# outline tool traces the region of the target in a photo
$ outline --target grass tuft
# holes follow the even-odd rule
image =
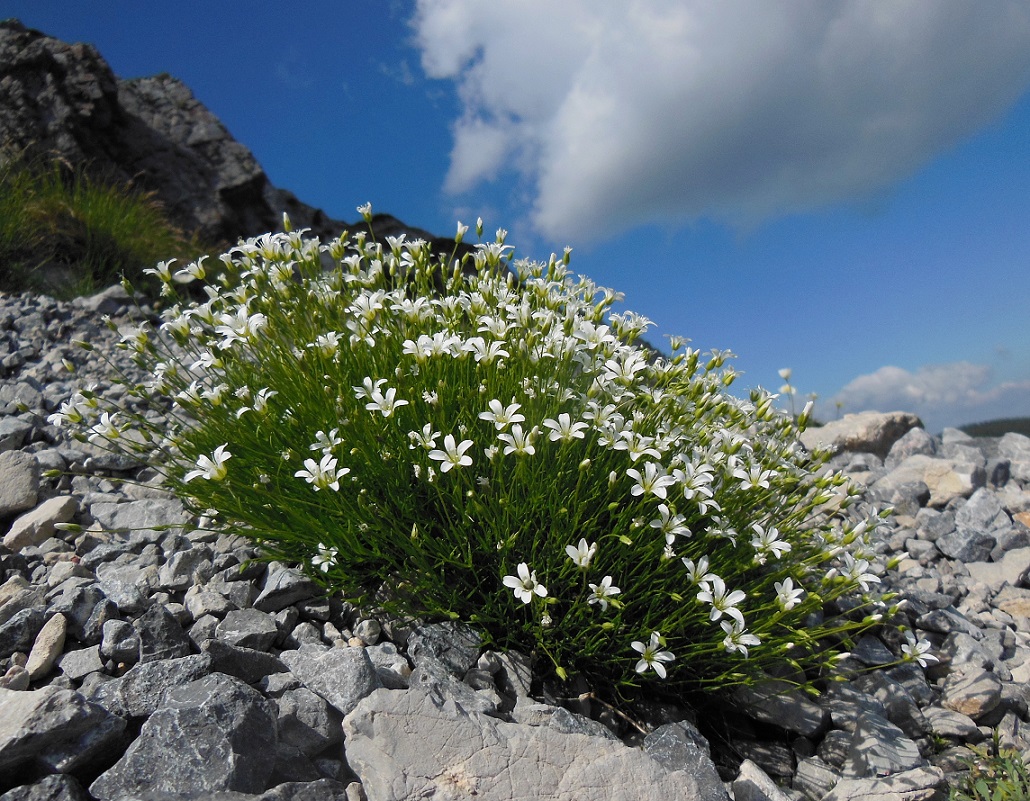
[[[178,229],[168,220],[153,193],[143,192],[129,184],[100,181],[82,168],[72,168],[60,160],[12,158],[0,165],[0,291],[12,292],[31,291],[44,292],[64,299],[97,291],[125,277],[143,291],[159,287],[142,272],[161,257],[195,258],[206,250],[198,240]]]

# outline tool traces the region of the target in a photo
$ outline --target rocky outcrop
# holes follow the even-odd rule
[[[819,448],[834,451],[851,451],[872,453],[882,459],[887,455],[893,445],[912,429],[923,427],[918,417],[910,413],[900,412],[883,413],[875,412],[863,412],[856,414],[850,414],[819,427],[808,428],[802,435],[802,442],[809,449]]]
[[[346,224],[298,200],[291,192],[274,187],[250,151],[238,141],[180,80],[168,75],[120,80],[93,45],[67,44],[12,20],[0,21],[0,142],[6,152],[0,152],[0,160],[18,153],[58,159],[110,181],[129,182],[142,190],[154,192],[172,221],[188,233],[196,233],[204,242],[233,244],[238,239],[281,228],[282,213],[287,211],[296,228],[307,227],[321,237],[337,236],[342,229],[359,230],[364,223]],[[378,238],[406,233],[411,238],[434,239],[428,232],[412,228],[387,215],[378,215],[373,224]]]
[[[84,382],[109,390],[105,357],[132,372],[131,353],[118,349],[100,314],[127,325],[141,313],[120,287],[66,304],[44,296],[0,296],[0,434],[0,634],[0,791],[6,799],[222,798],[231,801],[436,797],[519,798],[681,798],[816,801],[938,797],[973,751],[997,729],[1004,743],[1030,750],[1030,516],[1030,487],[1023,476],[1030,439],[1013,433],[995,440],[972,439],[950,428],[939,437],[891,433],[892,444],[868,438],[854,441],[883,453],[841,450],[830,463],[864,483],[868,499],[897,509],[882,549],[902,562],[889,581],[905,602],[898,620],[931,643],[938,664],[897,663],[903,641],[892,626],[861,638],[841,666],[843,679],[814,700],[776,680],[737,694],[742,720],[712,753],[689,708],[664,706],[634,711],[646,736],[596,702],[564,701],[533,683],[527,655],[484,650],[478,634],[456,622],[405,628],[320,595],[318,587],[287,564],[254,562],[254,546],[241,538],[200,530],[180,502],[150,484],[122,483],[121,478],[146,478],[137,465],[70,439],[45,419]],[[954,490],[937,504],[919,459],[937,460],[932,474]],[[966,464],[980,468],[976,482],[963,481]],[[74,347],[73,339],[92,342],[92,353]],[[59,524],[71,520],[86,530],[66,531]]]

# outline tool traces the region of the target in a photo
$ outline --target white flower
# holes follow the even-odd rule
[[[631,489],[631,495],[636,496],[651,494],[664,500],[667,496],[667,487],[675,483],[675,479],[671,476],[667,475],[661,466],[653,462],[649,462],[644,465],[644,472],[642,476],[638,470],[631,468],[626,471],[627,476],[634,479],[636,483]]]
[[[174,279],[179,283],[187,284],[196,280],[203,280],[206,275],[206,271],[202,262],[208,257],[206,255],[201,257],[198,261],[190,263],[184,268],[178,271],[174,275]]]
[[[777,595],[777,602],[784,611],[790,611],[798,604],[805,593],[804,589],[800,588],[794,588],[792,579],[788,577],[782,582],[775,582],[774,585]]]
[[[321,450],[323,454],[331,454],[332,450],[343,443],[343,439],[339,435],[339,428],[334,428],[327,434],[322,430],[317,431],[315,435],[315,442],[308,447],[311,451]]]
[[[409,401],[396,398],[396,388],[388,388],[385,393],[380,392],[377,386],[369,396],[369,402],[364,407],[371,412],[380,411],[384,417],[391,417],[396,408],[405,405],[409,405]]]
[[[529,570],[527,563],[523,562],[517,566],[518,576],[507,575],[502,580],[504,585],[513,589],[514,596],[525,604],[529,604],[534,594],[543,597],[547,597],[547,589],[537,581],[536,572]]]
[[[747,632],[742,622],[734,621],[722,621],[720,625],[726,634],[722,645],[728,653],[739,652],[747,659],[749,646],[759,645],[761,641],[759,637]]]
[[[502,404],[500,400],[495,399],[488,402],[489,410],[478,414],[479,418],[493,423],[496,430],[500,431],[510,424],[524,422],[525,416],[517,412],[521,408],[520,404],[514,402],[505,407]]]
[[[639,641],[632,642],[630,646],[641,654],[641,658],[636,664],[635,669],[637,673],[643,673],[650,668],[662,679],[666,678],[667,674],[664,664],[672,661],[676,658],[671,652],[661,650],[661,636],[659,632],[652,632],[648,645]]]
[[[423,362],[431,358],[444,355],[457,356],[461,351],[461,339],[455,335],[444,331],[435,333],[432,337],[425,334],[420,334],[417,341],[405,340],[402,346],[402,353],[409,355],[414,355],[417,361]]]
[[[335,331],[329,331],[318,336],[314,343],[310,343],[307,347],[318,351],[326,358],[330,358],[338,352],[340,343],[340,339],[339,334]]]
[[[521,456],[535,454],[535,448],[532,443],[533,439],[533,432],[525,432],[520,424],[515,424],[510,433],[503,433],[498,435],[498,439],[506,443],[503,452],[505,455],[514,454]]]
[[[701,503],[713,497],[714,493],[710,485],[713,480],[714,469],[710,464],[704,463],[697,465],[688,463],[682,468],[678,468],[673,471],[673,475],[681,486],[684,496],[688,500],[697,499]]]
[[[597,543],[588,544],[585,538],[581,538],[578,545],[568,545],[565,549],[570,559],[580,568],[587,569],[597,550]]]
[[[338,460],[329,453],[325,453],[318,463],[309,458],[304,463],[304,469],[295,472],[295,477],[302,478],[313,487],[316,492],[329,487],[335,491],[339,491],[339,480],[350,472],[350,468],[337,468]]]
[[[752,527],[755,532],[751,541],[751,545],[756,551],[755,561],[759,564],[764,565],[768,554],[772,553],[774,558],[778,559],[785,553],[789,552],[793,547],[789,543],[779,538],[781,533],[774,527],[770,527],[767,531],[760,523],[753,523]]]
[[[621,589],[616,586],[612,586],[612,576],[605,576],[599,585],[594,583],[589,584],[592,594],[588,600],[588,604],[598,604],[603,612],[608,606],[608,601],[607,599],[621,593]]]
[[[725,614],[737,620],[743,628],[744,622],[743,614],[735,606],[746,598],[746,594],[742,590],[729,591],[721,577],[716,575],[711,579],[712,585],[698,593],[697,600],[711,605],[710,619],[715,622]]]
[[[474,358],[477,363],[482,363],[489,364],[502,357],[510,357],[510,353],[503,349],[503,343],[494,339],[488,343],[481,337],[472,337],[464,343],[462,350],[473,354]]]
[[[356,399],[360,400],[366,398],[371,398],[373,394],[378,392],[380,386],[386,383],[387,379],[379,379],[374,382],[370,377],[364,377],[362,386],[352,386]]]
[[[880,583],[882,578],[870,572],[872,565],[868,560],[855,558],[851,553],[844,553],[842,557],[843,563],[842,569],[832,568],[827,574],[827,578],[831,579],[838,574],[859,584],[865,592],[868,592],[872,583]]]
[[[661,454],[656,448],[652,447],[654,440],[650,437],[643,436],[630,430],[623,430],[618,433],[619,439],[612,447],[616,450],[626,450],[632,462],[646,455],[656,459],[661,458]]]
[[[121,433],[116,424],[114,416],[107,412],[103,412],[101,416],[100,421],[91,428],[88,438],[89,442],[96,444],[101,441],[117,439]]]
[[[434,431],[431,423],[427,423],[420,431],[409,431],[408,436],[411,441],[411,448],[419,446],[427,450],[433,450],[436,446],[436,439],[441,433]]]
[[[453,435],[449,434],[445,437],[443,450],[435,449],[429,452],[428,457],[441,462],[440,471],[445,473],[457,466],[468,466],[472,464],[472,457],[464,453],[475,444],[469,438],[457,444]]]
[[[691,533],[689,529],[685,524],[685,516],[673,513],[665,503],[658,505],[659,518],[650,521],[650,526],[659,530],[664,535],[667,545],[672,546],[677,536],[689,537]]]
[[[51,415],[47,418],[49,423],[59,427],[67,423],[78,424],[84,421],[86,416],[95,403],[90,401],[80,393],[76,393],[67,401],[62,403],[59,412]]]
[[[227,476],[227,467],[225,463],[233,455],[227,449],[227,443],[217,447],[211,456],[201,455],[197,461],[197,469],[187,472],[183,478],[185,484],[196,478],[201,478],[213,481],[221,481]]]
[[[173,258],[166,261],[159,261],[155,268],[150,268],[143,270],[144,274],[154,275],[163,283],[167,284],[172,281],[171,266],[177,259]]]
[[[338,548],[328,548],[322,543],[318,543],[318,554],[311,559],[312,566],[320,569],[323,573],[327,573],[331,568],[336,565],[338,554]]]
[[[250,407],[244,406],[237,411],[236,416],[239,418],[245,413],[252,410],[260,414],[264,414],[267,409],[269,399],[279,393],[266,387],[257,392],[253,399],[253,405]]]
[[[241,306],[234,313],[226,312],[219,315],[219,324],[215,328],[215,333],[222,335],[222,340],[218,343],[218,347],[223,350],[228,349],[235,341],[246,342],[255,338],[257,334],[267,323],[267,317],[261,313],[251,314],[245,306]]]
[[[558,417],[557,421],[549,418],[544,420],[542,424],[545,428],[551,429],[548,437],[550,441],[557,441],[570,442],[574,439],[583,439],[586,435],[582,432],[587,428],[587,424],[579,421],[572,423],[569,413],[561,413]]]
[[[708,572],[709,564],[709,560],[707,556],[702,556],[697,563],[686,557],[682,558],[682,561],[687,570],[689,580],[693,584],[705,590],[709,589],[711,581],[716,578],[716,574]]]
[[[907,632],[906,637],[908,641],[907,644],[902,645],[901,649],[906,659],[917,662],[921,667],[926,668],[929,664],[938,662],[940,660],[935,656],[927,652],[932,648],[931,643],[925,639],[921,639],[917,642],[911,632]]]
[[[646,363],[640,354],[631,351],[621,362],[615,359],[610,359],[602,366],[605,372],[602,378],[605,382],[614,382],[625,385],[633,383],[637,372],[646,369]]]
[[[770,489],[769,479],[774,477],[775,473],[771,470],[763,469],[761,465],[752,465],[747,471],[742,468],[737,468],[732,472],[732,476],[739,479],[742,485],[746,489],[756,489],[761,488],[766,489]]]

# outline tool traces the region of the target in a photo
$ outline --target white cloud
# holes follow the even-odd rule
[[[1030,6],[1023,0],[838,0],[721,0],[525,0],[514,4],[483,0],[418,0],[413,25],[427,76],[456,81],[464,113],[456,122],[447,189],[459,193],[514,167],[535,189],[530,215],[539,230],[555,240],[611,236],[640,223],[684,221],[703,216],[742,223],[863,196],[887,186],[999,116],[1030,84]]]
[[[944,364],[925,365],[912,372],[899,367],[887,366],[852,380],[831,400],[831,405],[841,401],[844,412],[855,412],[867,410],[888,411],[910,411],[920,416],[929,431],[937,431],[943,427],[1002,418],[1030,416],[1030,379],[1000,382],[993,381],[993,371],[989,366],[962,361]]]

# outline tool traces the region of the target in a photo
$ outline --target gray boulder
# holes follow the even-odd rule
[[[33,455],[20,451],[7,451],[0,454],[0,519],[35,507],[38,501],[40,470],[38,462]]]
[[[276,751],[277,739],[277,716],[273,704],[252,688],[232,677],[214,673],[168,692],[161,707],[144,723],[139,736],[117,763],[98,777],[90,786],[90,793],[100,801],[120,799],[150,792],[164,792],[184,797],[194,797],[223,790],[256,793],[265,791],[275,762],[268,756]]]
[[[282,652],[280,659],[304,685],[327,701],[344,715],[351,712],[363,697],[382,686],[374,666],[364,649],[347,647],[322,650],[316,647],[306,647],[299,650]]]
[[[1011,477],[1023,482],[1030,482],[1030,437],[1010,431],[1000,438],[998,445],[998,457],[1009,460],[1009,472]]]
[[[530,798],[547,798],[553,801],[574,801],[587,798],[597,801],[726,801],[727,794],[720,782],[704,782],[687,770],[669,769],[644,752],[607,739],[579,734],[564,734],[545,727],[512,724],[462,709],[459,705],[413,690],[378,690],[361,701],[343,721],[348,763],[360,778],[369,799],[388,801],[434,796],[442,798],[474,796],[479,801],[512,801]],[[707,778],[715,768],[706,760],[703,770]],[[436,748],[425,748],[426,742],[436,743]]]
[[[80,693],[55,687],[46,687],[38,690],[16,691],[0,689],[0,786],[11,786],[15,779],[41,773],[70,773],[93,763],[120,741],[126,723],[97,705],[89,702]]]
[[[188,656],[181,658],[149,662],[137,665],[120,677],[99,685],[91,693],[90,700],[119,716],[129,718],[146,718],[162,706],[167,692],[199,679],[208,674],[212,665],[212,658],[206,654]]]
[[[986,483],[986,470],[977,464],[919,454],[907,458],[888,474],[874,483],[871,488],[879,497],[888,497],[898,486],[922,482],[930,491],[929,506],[937,508],[943,507],[956,498],[967,498]]]
[[[887,457],[893,445],[913,428],[922,428],[922,421],[913,414],[905,412],[878,413],[869,411],[856,414],[848,414],[821,427],[808,429],[800,435],[802,443],[810,450],[820,448],[835,451],[852,451],[873,453],[882,459]]]

